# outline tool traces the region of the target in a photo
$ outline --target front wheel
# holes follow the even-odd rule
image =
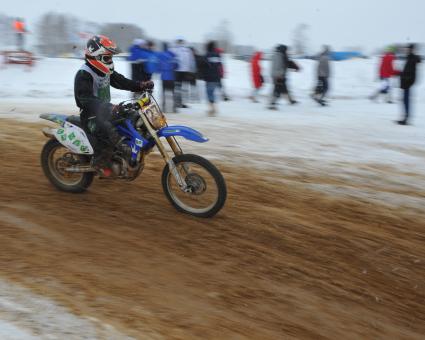
[[[168,163],[165,167],[162,174],[162,184],[164,192],[168,199],[177,210],[193,215],[193,216],[206,218],[211,217],[218,213],[224,205],[227,195],[226,185],[223,177],[219,170],[211,163],[207,160],[199,156],[190,154],[182,154],[173,158],[176,169],[187,184],[187,190],[182,190],[171,172]]]
[[[55,139],[50,139],[44,146],[41,155],[41,163],[44,173],[51,183],[57,188],[62,191],[76,193],[84,192],[92,183],[94,175],[93,173],[72,173],[65,171],[66,168],[71,166],[80,165],[88,162],[88,157],[83,155],[72,154],[71,152]]]

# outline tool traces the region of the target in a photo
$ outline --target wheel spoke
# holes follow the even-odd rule
[[[73,155],[64,147],[60,145],[50,152],[48,163],[50,171],[55,178],[62,183],[66,185],[73,185],[78,184],[81,180],[84,174],[75,173],[71,173],[64,170],[75,162],[80,162],[75,158],[79,155]]]

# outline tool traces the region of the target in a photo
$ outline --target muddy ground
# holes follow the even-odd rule
[[[229,196],[224,210],[212,220],[199,219],[178,213],[170,206],[162,192],[159,178],[164,163],[157,155],[151,155],[142,178],[132,184],[96,180],[87,193],[75,195],[61,193],[52,187],[42,173],[39,163],[40,150],[45,140],[39,131],[42,125],[2,120],[0,126],[0,259],[1,277],[52,299],[78,315],[93,317],[111,325],[124,334],[142,339],[281,339],[294,338],[317,339],[422,339],[425,332],[425,252],[424,187],[386,186],[382,178],[393,178],[396,174],[380,169],[374,174],[382,180],[364,180],[363,186],[372,198],[401,193],[416,204],[399,205],[356,195],[340,195],[319,188],[325,183],[343,189],[354,184],[310,172],[299,177],[279,172],[250,169],[236,164],[216,162],[227,180]]]

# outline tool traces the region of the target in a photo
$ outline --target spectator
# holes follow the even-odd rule
[[[147,61],[145,64],[145,68],[146,74],[150,75],[151,78],[154,73],[159,73],[159,63],[158,54],[155,50],[155,45],[153,41],[149,40],[148,42],[147,40],[147,48],[149,52]]]
[[[15,32],[17,40],[17,49],[21,51],[25,50],[24,49],[24,34],[27,32],[26,29],[24,21],[22,18],[16,18],[14,22],[13,23],[13,28]]]
[[[130,54],[127,60],[131,62],[131,76],[132,80],[139,81],[147,81],[152,79],[152,73],[148,72],[148,68],[147,66],[152,54],[151,50],[149,49],[146,41],[142,39],[135,39],[132,46],[130,48],[129,52]]]
[[[187,86],[189,86],[191,79],[190,74],[195,72],[196,68],[195,59],[192,50],[186,46],[185,40],[181,37],[176,40],[176,44],[174,48],[170,49],[176,56],[177,60],[178,66],[176,70],[175,89],[176,95],[176,108],[185,108],[189,107],[183,102],[187,99]]]
[[[315,91],[313,95],[313,99],[317,101],[320,105],[325,106],[328,104],[325,100],[326,95],[329,89],[330,65],[330,50],[329,46],[324,46],[323,50],[319,57],[318,63],[317,76],[318,82]]]
[[[404,119],[397,121],[398,124],[403,125],[408,125],[411,111],[411,87],[415,84],[416,80],[417,66],[421,61],[420,57],[415,54],[416,44],[409,44],[407,51],[407,57],[405,65],[403,70],[401,73],[401,87],[403,91]]]
[[[220,70],[220,79],[218,87],[220,90],[222,97],[224,101],[229,101],[230,99],[226,92],[223,80],[225,76],[225,72],[223,63],[223,59],[221,57],[224,51],[220,48],[216,48],[216,52],[220,57],[222,61],[221,67]]]
[[[257,97],[260,90],[264,83],[264,79],[262,75],[262,71],[261,67],[260,62],[263,56],[263,52],[256,52],[253,56],[251,60],[251,69],[252,77],[254,88],[253,92],[250,98],[254,103],[258,103]]]
[[[177,67],[177,63],[175,54],[168,49],[167,43],[164,43],[163,48],[163,52],[158,54],[159,62],[159,71],[161,75],[163,95],[162,96],[162,108],[164,112],[168,112],[167,109],[167,98],[169,94],[171,94],[172,104],[172,112],[176,112],[175,99],[175,71]]]
[[[274,85],[274,89],[272,95],[271,101],[269,107],[270,110],[277,110],[276,103],[281,94],[286,95],[291,105],[298,103],[293,99],[291,95],[287,86],[287,69],[293,69],[297,71],[300,69],[296,63],[289,59],[287,52],[288,48],[284,45],[278,45],[273,56],[272,61],[272,70],[271,74],[273,81]]]
[[[194,69],[189,74],[189,82],[190,86],[189,97],[191,101],[195,102],[199,102],[200,99],[197,84],[197,80],[202,78],[200,78],[200,76],[199,72],[200,68],[200,59],[202,59],[203,58],[199,55],[194,47],[190,47],[191,51],[192,51],[195,63],[194,64]]]
[[[387,103],[392,103],[391,94],[391,79],[392,77],[400,74],[400,72],[394,69],[394,66],[393,66],[395,58],[394,51],[396,50],[392,47],[389,47],[384,55],[381,60],[379,71],[379,76],[381,81],[380,86],[377,92],[373,94],[370,98],[372,100],[376,100],[380,94],[387,94]]]
[[[203,68],[203,78],[206,82],[206,89],[209,105],[208,116],[214,116],[217,112],[215,104],[216,100],[215,95],[215,90],[219,87],[219,83],[221,78],[221,70],[222,64],[220,55],[216,51],[216,44],[214,41],[210,41],[207,45],[206,49],[208,54],[205,55],[202,70]]]

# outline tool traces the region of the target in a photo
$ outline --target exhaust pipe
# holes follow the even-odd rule
[[[66,168],[65,169],[66,172],[77,173],[85,173],[96,172],[96,169],[90,166],[75,166]]]

